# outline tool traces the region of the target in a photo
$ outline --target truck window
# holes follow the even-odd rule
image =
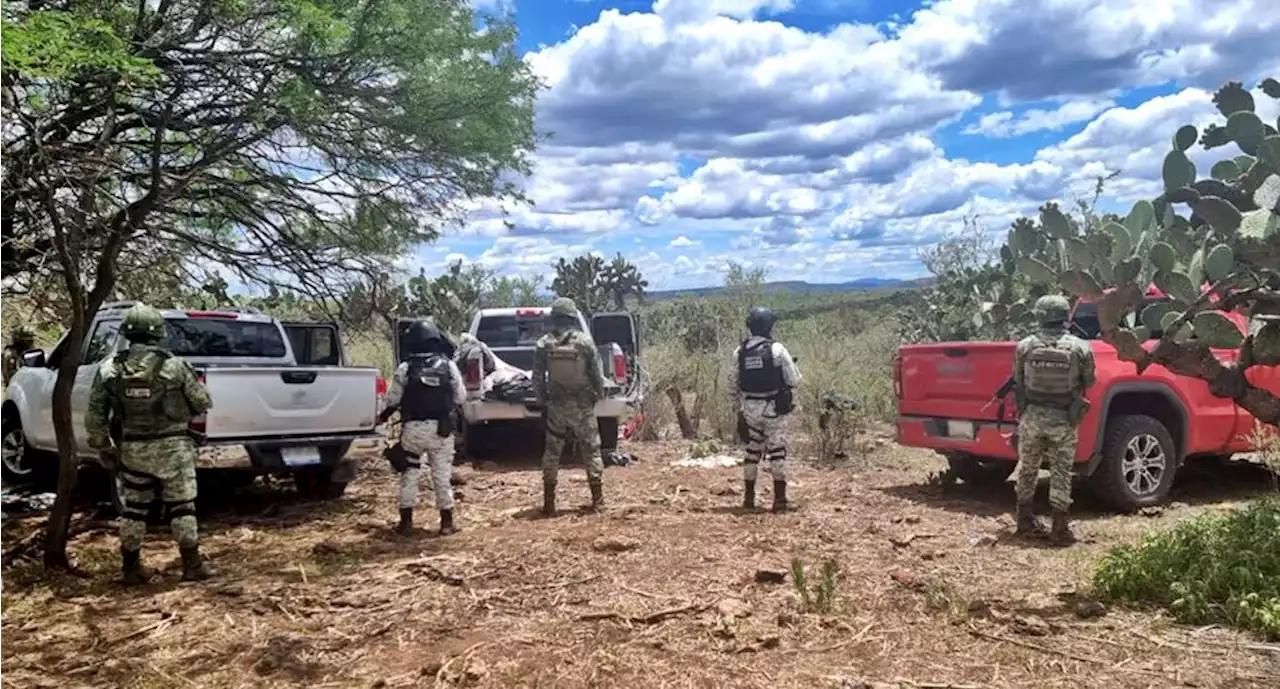
[[[285,357],[287,349],[279,327],[273,322],[242,321],[230,318],[190,318],[166,320],[167,345],[172,352],[178,356],[276,358]]]
[[[340,356],[340,347],[336,344],[337,331],[334,326],[323,324],[285,324],[285,328],[290,340],[297,365],[332,366],[341,365]]]
[[[1095,303],[1082,303],[1077,307],[1072,320],[1074,327],[1070,328],[1070,332],[1082,338],[1092,340],[1101,338],[1101,327],[1098,315],[1098,309]],[[1136,312],[1138,318],[1144,309],[1150,304],[1167,301],[1167,299],[1156,297],[1146,298]],[[1163,334],[1162,330],[1156,329],[1151,332],[1151,339],[1159,339]]]
[[[84,355],[81,364],[94,364],[111,355],[116,351],[120,321],[99,321],[96,325],[88,340]]]
[[[540,337],[551,330],[551,320],[549,315],[483,315],[478,323],[475,335],[477,339],[491,347],[511,347],[534,346]],[[581,330],[580,324],[575,324],[573,329]]]

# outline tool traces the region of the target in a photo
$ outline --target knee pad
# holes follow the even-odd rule
[[[785,446],[781,447],[771,448],[767,451],[766,457],[768,461],[773,462],[785,461],[787,457],[787,451]]]
[[[193,499],[188,501],[168,502],[165,505],[167,516],[170,521],[186,516],[196,517],[196,508]]]

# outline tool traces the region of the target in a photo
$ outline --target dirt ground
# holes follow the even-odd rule
[[[130,591],[119,586],[117,545],[110,523],[100,523],[72,541],[75,557],[90,578],[44,579],[35,564],[19,561],[3,571],[3,686],[8,687],[583,687],[1214,687],[1280,687],[1280,648],[1221,628],[1179,627],[1157,613],[1105,608],[1083,596],[1093,567],[1109,547],[1204,510],[1230,509],[1267,483],[1247,466],[1184,478],[1170,507],[1143,515],[1113,516],[1079,500],[1077,532],[1085,542],[1066,550],[1047,549],[1011,536],[1012,485],[986,492],[929,480],[942,464],[931,454],[881,442],[875,452],[834,469],[795,465],[790,490],[801,509],[784,515],[740,511],[740,467],[682,468],[670,464],[688,449],[684,442],[625,445],[638,461],[606,470],[607,510],[599,515],[579,510],[589,497],[580,467],[562,470],[560,517],[539,519],[540,477],[527,458],[460,467],[460,534],[402,539],[388,533],[395,516],[393,475],[380,458],[368,457],[346,497],[329,503],[303,502],[288,490],[244,493],[209,507],[202,523],[204,549],[222,576],[211,582],[178,585],[177,551],[160,528],[148,541],[143,557],[159,574],[147,587]],[[803,606],[789,567],[798,556],[815,583],[825,559],[839,565],[834,601],[825,611]],[[5,524],[6,548],[39,524],[37,519]],[[434,529],[428,485],[420,521]],[[772,498],[762,480],[761,505]]]

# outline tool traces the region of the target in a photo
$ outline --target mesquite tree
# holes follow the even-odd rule
[[[1158,199],[1137,201],[1125,218],[1104,222],[1100,233],[1083,234],[1054,203],[1042,206],[1038,223],[1023,222],[1015,226],[1006,249],[1018,272],[1036,284],[1097,301],[1102,339],[1115,347],[1121,360],[1134,363],[1139,373],[1156,364],[1175,374],[1205,380],[1213,395],[1231,399],[1265,423],[1280,426],[1280,396],[1254,383],[1252,366],[1280,366],[1280,122],[1266,123],[1256,113],[1253,95],[1236,81],[1217,90],[1213,100],[1225,120],[1225,126],[1211,125],[1202,132],[1190,124],[1177,129],[1163,165],[1164,192]],[[1186,153],[1198,140],[1205,149],[1225,149],[1226,155],[1211,167],[1209,178],[1201,178]],[[1269,78],[1259,85],[1265,96],[1280,100],[1280,82]],[[1243,332],[1226,314],[1233,311],[1251,319],[1250,332]],[[1169,299],[1157,301],[1145,298],[1152,283]]]
[[[158,2],[91,1],[4,4],[3,79],[4,112],[3,255],[5,277],[56,264],[70,299],[69,330],[54,392],[53,411],[61,459],[58,496],[47,533],[45,566],[67,567],[66,536],[76,471],[69,397],[87,324],[115,286],[121,258],[162,245],[192,264],[217,264],[243,281],[319,296],[330,295],[353,274],[375,271],[464,217],[473,200],[483,197],[520,199],[512,173],[526,173],[535,140],[533,104],[540,83],[516,52],[516,28],[509,17],[487,17],[480,28],[466,0],[162,0]]]

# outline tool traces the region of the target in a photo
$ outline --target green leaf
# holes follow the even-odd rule
[[[1065,239],[1073,236],[1074,234],[1069,221],[1066,217],[1056,205],[1046,205],[1040,212],[1040,217],[1041,223],[1051,238],[1058,239]]]
[[[1238,169],[1242,173],[1251,169],[1251,167],[1255,164],[1256,160],[1253,156],[1245,155],[1239,155],[1233,159]]]
[[[1170,192],[1183,187],[1187,187],[1195,182],[1196,174],[1195,167],[1183,151],[1174,150],[1166,155],[1162,169],[1162,176],[1166,192]]]
[[[1008,316],[1010,320],[1019,320],[1029,313],[1025,302],[1020,300],[1009,306]]]
[[[1167,302],[1153,302],[1143,309],[1141,313],[1141,320],[1143,325],[1152,330],[1158,330],[1162,329],[1164,317],[1173,310],[1171,305]]]
[[[1154,226],[1156,217],[1154,205],[1145,199],[1135,203],[1125,219],[1124,224],[1132,239],[1136,241],[1143,233]]]
[[[1170,309],[1161,317],[1160,326],[1160,330],[1168,333],[1178,319],[1179,320],[1183,315],[1182,312]]]
[[[1092,275],[1087,272],[1079,270],[1070,270],[1063,273],[1059,278],[1065,289],[1071,294],[1078,297],[1095,298],[1101,297],[1103,292],[1101,287]]]
[[[1280,212],[1280,175],[1274,174],[1267,177],[1258,187],[1253,194],[1253,199],[1259,208],[1270,210],[1274,212]]]
[[[1065,240],[1068,255],[1073,265],[1083,269],[1091,267],[1094,263],[1096,259],[1089,246],[1083,240],[1073,237]]]
[[[1144,325],[1133,328],[1130,332],[1138,343],[1146,342],[1151,339],[1152,331]]]
[[[975,328],[982,329],[986,323],[984,315],[982,312],[978,312],[973,315],[971,320]]]
[[[1173,247],[1164,242],[1159,242],[1153,245],[1149,253],[1149,258],[1157,270],[1166,271],[1173,271],[1176,266],[1176,255]]]
[[[1280,170],[1280,135],[1267,136],[1258,147],[1257,155],[1259,160],[1263,161],[1273,170]]]
[[[1184,152],[1194,145],[1198,138],[1199,134],[1197,128],[1191,125],[1184,125],[1178,129],[1173,138],[1173,145],[1176,150]]]
[[[1045,285],[1050,285],[1057,281],[1057,275],[1050,267],[1043,262],[1035,258],[1027,257],[1018,258],[1017,266],[1019,271],[1028,277],[1033,283]]]
[[[1259,117],[1251,111],[1241,110],[1229,116],[1226,123],[1227,134],[1239,147],[1245,153],[1251,155],[1257,155],[1259,147],[1266,135],[1265,128]]]
[[[1194,213],[1202,218],[1219,234],[1225,237],[1233,236],[1239,228],[1242,218],[1240,211],[1232,204],[1217,196],[1204,196],[1194,207]]]
[[[1241,237],[1263,240],[1280,235],[1280,216],[1265,209],[1259,209],[1245,214],[1239,232]]]
[[[1019,256],[1026,256],[1034,252],[1037,246],[1036,235],[1034,229],[1026,225],[1015,225],[1011,231],[1011,237],[1015,253]]]
[[[1215,283],[1227,277],[1235,271],[1235,259],[1233,249],[1228,244],[1217,244],[1210,250],[1205,259],[1204,268],[1209,280]]]
[[[1229,182],[1233,182],[1240,176],[1241,172],[1240,168],[1234,160],[1220,160],[1212,166],[1210,173],[1211,177],[1220,181]]]
[[[1205,261],[1205,252],[1203,248],[1197,248],[1193,254],[1187,270],[1188,276],[1194,284],[1203,284],[1205,277],[1204,263]]]
[[[1126,259],[1132,254],[1133,247],[1132,246],[1133,240],[1127,229],[1123,226],[1114,222],[1108,222],[1102,228],[1111,236],[1112,244],[1111,259],[1118,261]]]
[[[1178,271],[1158,271],[1154,277],[1154,282],[1160,289],[1173,298],[1188,304],[1195,302],[1200,293],[1186,274]]]
[[[1196,337],[1213,348],[1237,349],[1244,341],[1244,335],[1234,322],[1221,312],[1214,310],[1208,310],[1197,313],[1192,321]]]
[[[1132,283],[1140,275],[1143,264],[1141,259],[1135,257],[1119,263],[1114,272],[1114,282],[1118,285],[1122,285]]]

